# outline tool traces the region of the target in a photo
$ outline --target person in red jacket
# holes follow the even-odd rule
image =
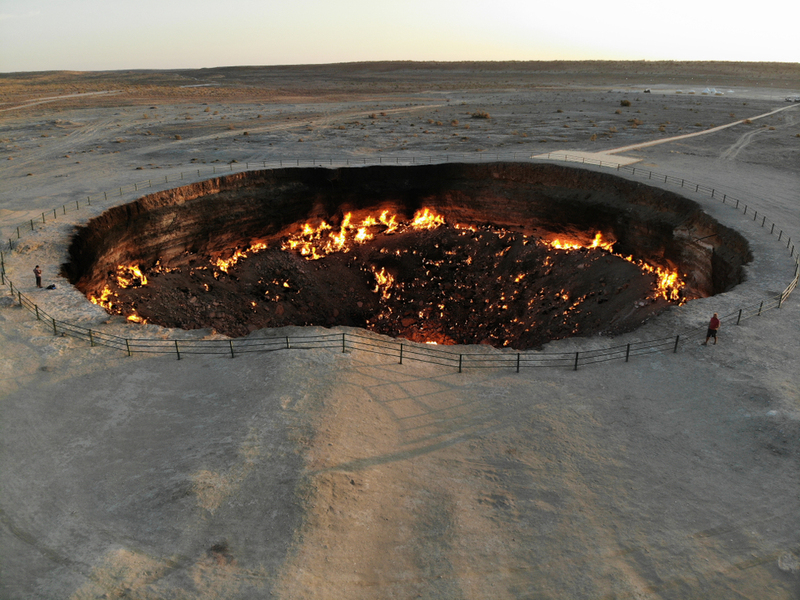
[[[717,342],[717,332],[720,326],[720,321],[717,313],[714,313],[709,323],[708,327],[707,336],[705,341],[702,345],[707,345],[710,338],[713,337],[715,346]]]

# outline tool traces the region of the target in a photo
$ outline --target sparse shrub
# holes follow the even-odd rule
[[[625,99],[623,100],[621,100],[620,105],[624,107],[628,107],[631,106],[631,102],[629,100]]]
[[[659,131],[661,132],[665,132],[666,128],[665,125],[660,125],[659,127]]]
[[[459,125],[459,121],[457,119],[453,119],[450,124],[452,125],[450,126],[457,126]]]
[[[210,107],[206,107],[204,110],[204,112],[210,112]]]
[[[216,115],[220,114],[218,113],[220,112],[216,110],[211,114]]]
[[[371,113],[369,116],[370,119],[375,119],[377,118],[377,114],[375,113]]]
[[[176,140],[182,140],[182,136],[179,134],[177,134],[174,136]]]
[[[590,141],[595,142],[597,138],[597,136],[596,134],[592,134],[590,138]]]
[[[695,126],[698,127],[702,127],[702,124],[700,123],[695,123]]]
[[[742,122],[745,124],[752,124],[752,120],[750,119],[746,119]]]
[[[643,122],[637,118],[635,118],[628,121],[631,125],[632,128],[639,128],[637,127],[643,123]]]
[[[248,136],[249,134],[250,133],[246,131],[244,132],[243,133],[244,136]]]
[[[490,116],[488,112],[484,111],[478,111],[471,113],[471,118],[482,119],[490,119]]]
[[[563,113],[563,110],[559,108],[556,112],[559,113]]]
[[[609,133],[616,133],[617,131],[616,127],[613,126],[609,128]]]
[[[615,114],[621,114],[621,110],[619,109],[618,108],[615,112]]]
[[[444,124],[440,121],[436,121],[435,125],[436,124],[437,126],[441,126]]]

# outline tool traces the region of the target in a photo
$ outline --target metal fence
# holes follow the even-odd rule
[[[0,250],[0,284],[9,286],[10,292],[18,304],[29,311],[55,334],[85,340],[92,346],[101,346],[125,352],[129,356],[135,353],[174,354],[178,360],[187,355],[218,355],[232,358],[246,353],[327,348],[343,352],[358,351],[395,358],[401,365],[405,361],[416,361],[453,368],[461,372],[465,369],[488,368],[515,369],[518,373],[522,368],[552,367],[577,369],[583,366],[615,360],[629,360],[633,357],[669,351],[677,352],[682,340],[705,336],[706,327],[695,327],[681,331],[670,337],[571,352],[515,352],[498,350],[486,351],[476,347],[467,352],[457,352],[429,345],[381,339],[376,336],[347,332],[339,333],[201,340],[192,339],[128,338],[109,334],[100,329],[89,328],[51,316],[13,285],[5,270],[5,256]],[[747,214],[749,208],[755,222],[758,218],[758,211],[740,200],[718,192],[713,188],[678,178],[628,166],[559,153],[553,153],[552,158],[611,168],[663,182],[692,188],[695,193],[704,193]],[[783,292],[752,305],[744,306],[720,318],[721,322],[739,324],[744,320],[760,316],[767,311],[780,308],[796,287],[800,276],[800,261],[796,258],[793,278]],[[437,162],[434,156],[423,159],[411,157],[396,160],[380,159],[379,163],[328,159],[262,161],[257,168],[295,166],[308,166],[364,164],[422,164]],[[117,188],[119,195],[153,185],[153,180]],[[110,198],[105,191],[101,196],[88,197],[84,205]],[[230,163],[230,171],[236,165],[249,170],[254,163]],[[788,236],[786,245],[791,257],[795,257],[795,249]],[[464,162],[464,156],[446,155],[445,160]],[[494,155],[493,161],[512,160],[512,155]],[[761,213],[761,227],[766,228],[767,217]],[[776,223],[770,222],[770,235],[775,235]],[[780,228],[776,238],[782,243],[784,232]],[[172,181],[184,180],[184,173],[179,173]],[[80,200],[75,202],[75,211],[81,208]],[[62,215],[68,212],[67,205],[62,205]],[[42,213],[42,223],[46,222],[48,213]],[[9,249],[14,250],[13,240],[9,238]],[[35,229],[36,221],[30,221],[30,228]],[[58,209],[53,209],[54,218],[58,217]],[[213,174],[222,173],[213,166]],[[201,170],[191,171],[201,177]],[[163,184],[171,182],[166,175]],[[22,233],[17,226],[17,236]]]

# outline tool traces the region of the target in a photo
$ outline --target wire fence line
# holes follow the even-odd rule
[[[593,349],[579,350],[572,352],[538,352],[481,351],[478,347],[468,352],[455,352],[431,345],[391,340],[350,332],[293,336],[275,336],[202,340],[192,339],[130,338],[109,334],[100,329],[92,329],[50,315],[16,287],[6,273],[4,252],[0,251],[0,285],[8,285],[12,297],[46,326],[52,329],[53,334],[85,340],[92,346],[101,346],[126,352],[128,356],[137,353],[174,354],[178,360],[187,355],[223,355],[232,358],[247,353],[283,350],[327,348],[343,352],[359,351],[396,358],[401,365],[405,361],[415,361],[455,368],[461,373],[464,369],[487,368],[514,368],[518,373],[522,368],[553,367],[577,369],[583,366],[615,360],[629,361],[631,357],[678,350],[682,339],[705,336],[706,327],[695,327],[678,332],[673,336]],[[695,193],[704,193],[746,214],[749,207],[756,222],[759,212],[738,199],[717,192],[714,188],[671,176],[629,166],[560,153],[552,153],[552,159],[608,167],[657,180],[694,189]],[[797,286],[800,275],[800,258],[795,258],[795,270],[791,282],[781,293],[754,304],[742,307],[720,318],[721,322],[740,324],[744,320],[759,316],[770,310],[779,309]],[[394,163],[388,159],[370,163],[344,159],[305,159],[262,161],[257,167],[313,166],[363,164],[427,164],[418,157],[398,157]],[[119,188],[119,195],[153,185],[153,180],[148,180],[145,185],[136,183]],[[790,250],[790,257],[795,257],[795,249],[789,236],[786,248]],[[494,161],[510,160],[513,156],[496,154]],[[96,196],[95,201],[109,199],[108,191]],[[761,227],[766,227],[767,217],[762,213]],[[775,235],[776,224],[771,222],[770,234]],[[84,205],[91,205],[93,198],[89,195]],[[180,173],[174,181],[184,180],[184,173]],[[783,232],[781,228],[776,236],[782,242]],[[457,155],[445,155],[446,160],[456,159]],[[42,223],[46,222],[48,213],[42,213]],[[76,201],[74,211],[81,208],[80,201]],[[67,205],[62,206],[62,215],[68,212]],[[427,162],[433,164],[435,157],[427,157]],[[465,162],[464,157],[458,156],[457,162]],[[165,176],[164,184],[170,183],[169,176]],[[57,218],[58,209],[53,209],[53,215]],[[30,228],[34,229],[35,221],[30,221]],[[242,165],[248,170],[253,163]],[[9,249],[15,249],[10,238]],[[198,168],[197,177],[203,176]]]

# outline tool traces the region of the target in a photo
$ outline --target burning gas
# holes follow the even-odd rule
[[[450,225],[431,208],[422,208],[409,219],[388,211],[366,216],[346,213],[337,226],[324,221],[308,222],[278,246],[256,243],[225,256],[192,258],[182,267],[164,267],[158,262],[148,270],[137,265],[119,266],[102,291],[89,299],[114,314],[126,315],[131,322],[146,322],[138,310],[153,319],[164,310],[167,295],[174,302],[168,326],[209,326],[232,335],[245,335],[250,327],[315,324],[360,326],[381,333],[427,343],[486,343],[523,349],[568,335],[622,330],[616,315],[631,315],[630,302],[646,313],[644,298],[657,310],[659,302],[683,303],[683,281],[675,271],[613,252],[616,241],[598,231],[588,235],[540,239],[489,225]],[[303,261],[316,261],[329,256],[325,264],[299,266]],[[653,277],[635,277],[636,269]],[[244,265],[237,263],[263,253]],[[137,293],[150,284],[147,293]]]
[[[352,223],[352,213],[346,213],[338,230],[323,220],[320,224],[305,223],[302,232],[290,237],[282,244],[281,249],[297,252],[309,260],[317,260],[336,252],[349,252],[355,244],[363,244],[374,239],[377,234],[389,235],[410,229],[417,230],[429,230],[444,225],[444,218],[427,208],[417,211],[410,222],[403,222],[397,215],[385,210],[377,217],[370,215],[366,217],[359,223]]]

